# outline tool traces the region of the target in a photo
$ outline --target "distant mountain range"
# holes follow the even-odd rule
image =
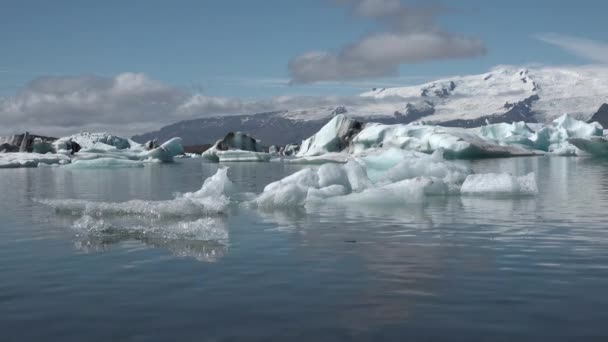
[[[566,68],[544,67],[534,69],[505,67],[496,68],[485,74],[452,77],[414,86],[391,88],[376,88],[359,96],[351,105],[338,103],[334,106],[313,108],[287,108],[281,111],[243,115],[210,117],[179,122],[163,127],[158,131],[135,136],[133,140],[141,142],[157,138],[161,141],[177,136],[181,137],[186,145],[195,145],[212,143],[231,131],[241,131],[262,140],[265,145],[283,145],[289,143],[297,143],[315,133],[336,114],[343,113],[360,120],[388,123],[408,123],[416,121],[446,126],[477,127],[487,123],[523,121],[532,122],[548,122],[567,112],[578,119],[587,120],[593,118],[603,124],[608,122],[608,67],[602,66],[583,66]]]

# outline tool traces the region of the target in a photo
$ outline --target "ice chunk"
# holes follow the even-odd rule
[[[348,195],[340,197],[335,197],[330,200],[340,203],[352,203],[374,205],[417,203],[423,202],[427,194],[437,194],[436,181],[430,178],[424,177],[416,177],[418,178],[404,180],[394,183],[387,184],[379,187],[370,188],[358,193],[352,193]]]
[[[344,170],[348,179],[348,182],[353,192],[359,192],[371,187],[373,185],[368,176],[366,168],[358,162],[351,160],[344,165]]]
[[[84,149],[94,148],[97,149],[105,149],[112,150],[117,149],[121,150],[130,148],[131,144],[129,139],[109,134],[110,133],[100,133],[82,132],[71,136],[61,138],[54,142],[56,150],[65,149],[69,149],[66,145],[69,141],[73,141],[79,144]]]
[[[462,184],[471,171],[466,167],[443,159],[439,151],[432,155],[398,150],[379,150],[380,155],[396,157],[389,163],[380,163],[377,155],[367,155],[354,160],[349,160],[345,165],[332,163],[323,164],[317,169],[309,168],[301,170],[281,180],[268,184],[263,191],[253,202],[262,208],[280,208],[302,206],[310,202],[327,201],[370,203],[374,201],[381,203],[409,203],[422,201],[423,197],[431,195],[444,195],[458,193]],[[373,182],[368,176],[367,163],[373,167],[380,167],[377,182]]]
[[[260,141],[246,134],[239,132],[229,132],[222,140],[218,140],[215,144],[204,152],[203,152],[202,157],[210,161],[217,162],[221,161],[220,155],[223,154],[223,161],[270,161],[270,155],[266,156],[261,146]],[[248,154],[244,152],[258,152],[261,154]],[[227,153],[221,153],[229,151],[239,151],[241,152]]]
[[[187,198],[207,198],[205,197],[218,198],[224,196],[228,196],[234,193],[234,185],[228,176],[228,168],[220,168],[214,175],[210,177],[205,180],[201,189],[195,192],[182,194],[182,197]]]
[[[50,206],[59,212],[97,217],[116,216],[138,216],[153,217],[161,219],[186,217],[187,216],[202,216],[224,212],[229,204],[229,195],[233,190],[233,184],[228,178],[226,169],[219,169],[215,175],[206,179],[200,190],[176,196],[175,199],[162,201],[131,200],[124,202],[99,202],[69,199],[63,200],[37,200],[42,203]]]
[[[534,131],[526,122],[515,122],[510,124],[506,123],[500,123],[483,126],[478,128],[478,134],[482,137],[495,141],[500,144],[519,144],[531,147],[534,147],[534,143],[530,138],[534,135]]]
[[[67,156],[62,154],[53,154],[49,153],[45,154],[33,153],[24,153],[18,152],[16,153],[0,153],[0,168],[9,168],[32,167],[36,167],[40,164],[60,164],[69,163],[71,159]]]
[[[182,142],[182,139],[178,137],[175,137],[162,144],[161,146],[150,151],[145,151],[140,153],[139,156],[143,159],[149,158],[158,159],[164,162],[168,162],[172,161],[174,157],[183,153],[184,153]]]
[[[361,122],[348,118],[343,114],[339,114],[334,117],[315,134],[302,142],[299,152],[297,154],[298,157],[311,156],[316,156],[331,152],[339,152],[347,148],[352,138],[362,129],[363,125]]]
[[[571,144],[575,146],[579,149],[583,151],[592,155],[600,157],[604,157],[608,156],[608,139],[604,137],[590,137],[589,139],[577,138],[572,138],[568,140]]]
[[[467,159],[487,157],[502,157],[534,154],[534,152],[519,146],[503,146],[491,140],[483,138],[473,130],[435,126],[419,125],[400,125],[368,124],[352,141],[352,149],[353,153],[359,153],[371,148],[396,148],[426,153],[431,153],[442,148],[446,157]]]
[[[464,194],[479,195],[533,195],[538,193],[538,190],[534,173],[530,173],[524,176],[517,177],[506,173],[496,174],[498,173],[489,173],[487,174],[473,174],[468,176],[462,186],[461,191]]]
[[[350,185],[349,178],[345,169],[342,165],[327,163],[320,166],[317,172],[319,181],[318,182],[320,189],[331,185],[339,185],[345,187],[350,193]]]
[[[538,130],[531,138],[536,148],[556,154],[567,155],[571,155],[576,154],[576,149],[568,141],[572,139],[591,139],[591,137],[603,136],[603,127],[596,122],[589,124],[575,119],[566,114],[562,116],[554,121],[551,126],[546,126]]]
[[[261,152],[255,152],[240,150],[229,150],[225,151],[215,151],[220,163],[221,162],[266,162],[270,160],[272,154]]]

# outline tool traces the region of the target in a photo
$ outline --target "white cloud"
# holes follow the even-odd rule
[[[84,130],[95,131],[105,131],[128,136],[158,129],[164,125],[187,119],[219,115],[250,114],[273,111],[344,105],[353,105],[376,100],[357,96],[282,96],[259,100],[248,100],[231,97],[215,97],[193,92],[185,88],[173,87],[140,73],[123,73],[112,77],[104,77],[92,75],[68,76],[48,76],[34,79],[18,90],[15,95],[0,99],[0,135],[29,131],[33,133],[57,136],[61,136]]]
[[[341,48],[337,52],[329,51],[310,51],[295,57],[289,62],[288,67],[294,84],[336,80],[345,80],[380,77],[397,76],[399,64],[416,63],[434,60],[475,57],[485,53],[485,46],[481,40],[446,32],[435,25],[435,18],[443,9],[436,7],[417,8],[404,6],[399,0],[338,0],[338,3],[349,6],[355,15],[375,20],[382,29]]]
[[[544,42],[561,48],[572,54],[589,60],[595,62],[604,63],[608,63],[608,43],[589,39],[572,36],[553,33],[546,33],[542,34],[538,34],[533,37]]]

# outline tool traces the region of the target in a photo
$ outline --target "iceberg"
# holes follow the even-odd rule
[[[216,155],[220,162],[267,162],[271,159],[271,154],[262,152],[256,152],[240,150],[234,149],[235,150],[220,151],[216,151]]]
[[[477,134],[474,130],[461,128],[409,124],[405,125],[399,124],[394,125],[374,124],[368,124],[352,141],[352,152],[358,153],[371,148],[396,148],[432,154],[436,150],[442,149],[446,158],[457,159],[466,159],[534,155],[534,152],[522,147],[501,145]]]
[[[178,137],[171,139],[164,143],[160,146],[150,151],[144,151],[139,154],[140,159],[157,159],[163,162],[169,162],[173,161],[173,158],[184,153],[182,139]]]
[[[576,147],[568,142],[573,139],[590,139],[593,137],[599,137],[603,136],[603,128],[598,122],[588,123],[577,120],[566,114],[554,120],[550,126],[546,126],[538,130],[531,139],[534,143],[536,148],[541,150],[560,155],[577,155]]]
[[[229,204],[229,196],[233,190],[233,184],[228,178],[226,168],[217,170],[216,174],[206,179],[199,191],[175,195],[175,199],[160,201],[132,200],[124,202],[98,202],[83,200],[68,199],[60,200],[38,200],[38,202],[50,206],[58,212],[96,217],[131,216],[144,216],[149,218],[166,219],[192,216],[197,217],[222,213],[226,210]]]
[[[547,152],[556,155],[577,155],[577,147],[567,142],[571,139],[586,139],[603,136],[603,127],[597,123],[587,123],[577,120],[566,114],[555,120],[547,126],[522,122],[490,124],[476,128],[445,127],[415,123],[409,124],[395,124],[391,125],[376,123],[361,124],[341,114],[336,116],[324,126],[314,135],[302,142],[302,147],[291,162],[302,163],[345,162],[353,157],[367,153],[366,151],[393,148],[430,154],[440,150],[447,159],[465,159],[541,155]]]
[[[591,155],[599,157],[604,157],[608,156],[608,140],[606,137],[592,136],[587,139],[581,138],[572,138],[567,141],[577,148]]]
[[[342,114],[339,114],[334,117],[315,134],[302,142],[301,146],[296,156],[301,157],[308,157],[321,155],[330,152],[339,152],[349,147],[350,140],[360,132],[363,126],[361,122],[351,119]]]
[[[345,164],[327,163],[315,168],[306,168],[275,182],[268,184],[257,198],[253,200],[253,204],[265,209],[282,208],[292,208],[320,201],[354,202],[369,203],[419,203],[427,195],[445,195],[458,193],[462,184],[471,171],[466,167],[444,159],[440,152],[430,155],[415,152],[394,149],[375,151],[379,153],[361,156],[348,160]]]
[[[132,144],[133,142],[128,139],[113,135],[104,132],[100,133],[83,132],[69,136],[60,138],[54,142],[55,150],[70,150],[69,146],[68,146],[71,141],[75,142],[84,149],[103,149],[112,150],[116,149],[121,150],[132,148]]]
[[[0,153],[0,168],[9,168],[32,167],[36,167],[42,164],[54,164],[61,165],[70,163],[70,159],[68,156],[61,154],[57,154],[47,153],[45,154],[35,153],[17,152],[15,153]]]
[[[244,133],[238,132],[229,132],[223,139],[219,140],[211,147],[202,153],[202,157],[212,162],[231,161],[269,161],[271,156],[270,154],[264,152],[263,148],[261,146],[260,141]]]
[[[487,174],[473,174],[468,176],[462,185],[461,192],[463,194],[486,195],[533,195],[538,193],[538,190],[534,173],[530,173],[526,175],[518,177],[505,173],[489,173]]]

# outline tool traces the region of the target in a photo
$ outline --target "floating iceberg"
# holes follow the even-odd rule
[[[55,154],[49,153],[45,154],[17,152],[15,153],[0,153],[0,168],[9,168],[32,167],[36,167],[40,164],[54,164],[61,165],[70,163],[70,159],[68,156],[61,154]]]
[[[576,154],[576,148],[568,142],[572,139],[590,139],[593,137],[601,137],[603,134],[603,128],[598,122],[588,123],[577,120],[566,114],[564,115],[554,120],[550,126],[546,126],[538,130],[532,138],[537,149],[563,155],[572,155]]]
[[[128,139],[106,133],[100,133],[82,132],[66,137],[62,137],[54,142],[55,148],[57,150],[69,150],[68,145],[70,141],[74,141],[83,149],[125,150],[136,146],[132,144],[139,145],[139,144],[134,143]]]
[[[501,145],[491,140],[484,138],[471,129],[421,125],[400,125],[368,124],[352,141],[352,152],[359,153],[370,148],[396,148],[426,153],[432,153],[437,150],[442,149],[447,158],[471,159],[476,158],[533,155],[534,152],[519,146],[509,146]]]
[[[96,217],[117,216],[139,216],[154,217],[159,219],[176,218],[191,216],[200,216],[220,213],[225,211],[229,203],[229,196],[233,190],[233,185],[227,176],[227,169],[219,169],[216,174],[206,179],[200,190],[193,192],[177,195],[173,200],[157,201],[133,200],[122,202],[98,202],[83,200],[68,199],[64,200],[38,200],[44,204],[49,205],[59,212]]]
[[[163,162],[169,162],[173,161],[173,158],[184,153],[182,139],[178,137],[171,139],[164,143],[160,146],[150,151],[145,151],[138,154],[141,159],[155,159],[159,160]]]
[[[269,161],[271,156],[270,154],[264,152],[264,151],[260,144],[260,141],[246,134],[239,132],[229,132],[222,140],[218,140],[214,145],[202,153],[202,157],[210,161],[216,162],[225,161]]]
[[[468,159],[536,155],[548,153],[563,155],[573,155],[577,153],[576,148],[567,141],[574,138],[588,139],[603,135],[602,127],[597,123],[586,123],[565,115],[555,120],[548,126],[529,124],[523,122],[490,124],[485,126],[471,129],[415,124],[396,124],[390,125],[375,123],[361,124],[342,115],[336,116],[315,134],[302,142],[302,147],[293,162],[306,163],[316,163],[328,161],[345,162],[350,159],[349,155],[355,157],[371,149],[384,149],[395,148],[429,154],[441,149],[445,157],[451,159]]]
[[[465,194],[486,195],[533,195],[538,193],[538,190],[534,173],[530,173],[524,176],[517,177],[506,173],[497,174],[495,173],[491,173],[487,174],[473,174],[468,176],[464,182],[461,189],[461,193]]]
[[[272,154],[261,152],[256,152],[240,150],[234,149],[235,150],[219,151],[215,152],[220,162],[266,162],[270,160]]]
[[[360,132],[363,126],[361,122],[348,118],[343,114],[339,114],[334,117],[315,134],[302,142],[300,149],[296,155],[300,157],[318,156],[330,152],[340,152],[347,148],[352,138]]]
[[[593,136],[587,139],[579,138],[572,138],[568,140],[569,143],[581,150],[591,155],[600,157],[604,157],[608,156],[608,139],[604,137]]]
[[[322,201],[357,202],[401,203],[420,202],[426,195],[445,195],[459,192],[460,187],[471,171],[466,167],[444,159],[440,152],[430,155],[410,151],[392,150],[379,150],[369,155],[361,155],[342,164],[326,163],[317,168],[305,168],[281,180],[268,184],[253,203],[262,208],[284,208],[302,206],[310,202]]]

